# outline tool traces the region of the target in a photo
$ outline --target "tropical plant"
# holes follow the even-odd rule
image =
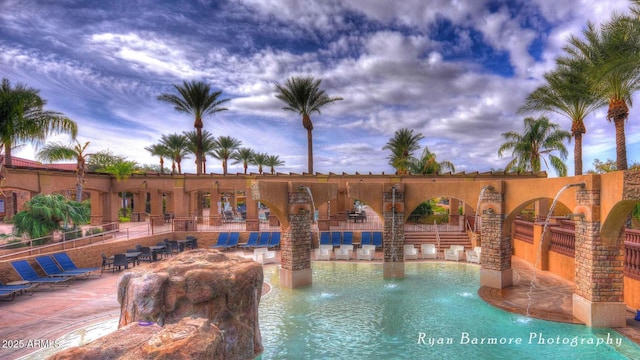
[[[235,160],[232,164],[236,164],[241,163],[243,164],[243,168],[244,174],[247,174],[248,164],[251,163],[252,159],[254,155],[254,151],[252,149],[243,147],[236,150],[231,156],[232,159]]]
[[[265,165],[270,167],[270,172],[271,174],[275,174],[275,167],[284,165],[285,163],[284,161],[280,159],[278,155],[268,155],[265,162]]]
[[[546,117],[543,116],[536,119],[530,117],[524,118],[524,130],[522,134],[512,131],[501,134],[507,141],[500,146],[497,154],[502,158],[504,151],[512,151],[513,160],[505,167],[506,171],[520,170],[524,169],[536,172],[541,171],[541,161],[544,161],[546,168],[552,168],[557,172],[559,176],[566,176],[567,172],[567,168],[563,161],[567,157],[568,153],[563,143],[564,140],[571,140],[571,133],[559,129],[559,125],[549,121]],[[558,151],[559,157],[552,154]]]
[[[593,92],[604,99],[608,100],[607,120],[614,123],[616,136],[616,162],[618,170],[627,170],[627,163],[625,126],[634,93],[640,89],[640,59],[637,55],[640,51],[640,21],[637,17],[639,9],[635,8],[636,17],[618,14],[614,14],[610,20],[598,26],[589,22],[581,37],[573,35],[569,37],[569,44],[565,47],[566,57],[560,59],[560,63],[574,61],[584,61],[587,65],[586,73]]]
[[[312,136],[313,124],[310,115],[314,112],[320,114],[320,110],[323,106],[343,99],[339,97],[329,97],[324,90],[320,90],[321,79],[316,79],[310,77],[292,77],[288,79],[285,85],[276,84],[275,88],[277,92],[276,97],[287,105],[282,109],[289,111],[295,112],[302,115],[302,124],[307,132],[308,158],[308,173],[313,174],[313,143]]]
[[[75,145],[65,145],[61,143],[57,143],[49,144],[42,148],[37,154],[37,158],[42,161],[46,161],[51,162],[65,160],[76,160],[76,172],[77,176],[76,191],[76,201],[81,203],[84,181],[84,177],[87,170],[87,158],[93,155],[85,152],[90,143],[88,141],[83,144],[77,141]]]
[[[213,149],[209,154],[215,158],[222,161],[223,174],[226,175],[228,171],[228,160],[234,152],[238,150],[242,144],[241,140],[228,136],[220,136],[214,140]]]
[[[575,139],[574,146],[574,175],[582,175],[582,137],[586,132],[584,121],[587,116],[597,109],[605,105],[604,98],[596,96],[587,82],[588,72],[588,67],[585,61],[574,60],[558,64],[557,70],[544,74],[545,83],[530,93],[519,110],[520,113],[535,111],[550,111],[568,117],[572,122],[571,133]]]
[[[404,128],[398,130],[394,133],[394,137],[390,139],[382,149],[391,151],[391,154],[388,156],[390,165],[396,169],[398,174],[407,174],[412,161],[413,153],[420,148],[419,141],[425,137],[421,134],[413,134],[413,130]]]
[[[158,156],[160,159],[160,167],[159,169],[161,174],[164,174],[164,158],[166,157],[170,157],[170,154],[167,148],[167,147],[162,144],[156,144],[145,147],[145,150],[149,151],[152,156]]]
[[[53,234],[54,231],[69,228],[68,224],[73,224],[74,228],[78,225],[88,223],[90,216],[90,209],[87,203],[81,203],[67,199],[62,194],[57,194],[45,195],[41,194],[35,196],[24,204],[24,210],[20,211],[13,217],[14,233],[19,236],[26,234],[32,239],[39,238]]]
[[[419,159],[413,158],[409,164],[409,172],[416,174],[438,174],[448,170],[448,171],[455,172],[455,167],[453,163],[449,161],[445,160],[438,162],[436,158],[436,154],[431,152],[427,147],[425,147],[421,156]]]
[[[252,159],[251,163],[258,166],[258,172],[259,174],[263,174],[263,166],[265,166],[267,161],[268,154],[264,153],[255,153]]]
[[[29,142],[39,146],[44,142],[48,135],[55,133],[69,133],[74,139],[77,134],[77,123],[58,112],[45,110],[46,101],[39,96],[39,91],[19,83],[12,87],[8,79],[3,78],[0,87],[0,151],[4,150],[5,158],[5,164],[11,165],[12,161],[11,149],[17,144],[23,142]]]
[[[181,163],[183,159],[186,159],[189,153],[189,142],[186,136],[182,134],[172,134],[168,135],[162,135],[159,143],[166,147],[168,154],[172,161],[172,174],[176,174],[176,164],[177,166],[177,173],[181,175]]]
[[[184,81],[182,85],[174,85],[175,89],[180,95],[170,94],[163,94],[157,97],[161,101],[167,102],[173,105],[176,111],[186,113],[194,116],[194,127],[197,135],[196,144],[196,172],[198,175],[202,174],[202,168],[204,155],[202,139],[202,130],[204,126],[203,117],[227,110],[227,109],[220,106],[230,99],[218,99],[223,91],[216,91],[212,92],[210,85],[199,81],[192,81],[190,82]]]
[[[203,149],[202,167],[203,168],[202,173],[206,175],[206,155],[210,153],[215,150],[215,139],[213,135],[207,130],[202,130],[202,151]],[[190,131],[188,132],[182,132],[186,137],[188,141],[188,149],[190,153],[196,154],[197,150],[197,146],[198,136],[196,131]]]
[[[92,154],[88,159],[88,167],[90,171],[99,171],[113,165],[127,160],[122,156],[113,154],[110,150],[102,150]]]

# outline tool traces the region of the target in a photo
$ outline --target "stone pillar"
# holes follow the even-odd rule
[[[289,227],[281,230],[282,235],[281,240],[281,259],[280,280],[281,286],[288,288],[295,288],[312,284],[311,258],[310,254],[311,242],[311,235],[312,213],[311,198],[306,190],[290,191],[288,197],[288,201],[289,207],[288,211]]]
[[[403,249],[404,241],[404,185],[399,183],[392,185],[385,184],[383,196],[383,216],[384,220],[383,243],[383,278],[387,279],[398,278],[404,278],[405,274],[404,257]]]
[[[605,245],[600,235],[600,221],[576,220],[575,227],[576,244],[575,249],[575,282],[576,290],[573,296],[573,316],[582,321],[588,326],[597,327],[626,327],[626,308],[623,291],[624,287],[623,265],[624,257],[620,244],[624,244],[624,228],[619,234],[617,244]],[[577,191],[577,199],[578,205],[589,207],[592,214],[598,214],[600,205],[600,191],[591,191],[582,189]]]
[[[503,204],[503,194],[492,190],[487,189],[483,194],[481,201],[482,217],[482,226],[480,235],[481,239],[482,249],[481,255],[480,286],[487,286],[492,288],[501,289],[512,285],[513,281],[511,261],[511,257],[513,252],[511,238],[508,236],[503,237],[502,231],[504,222],[504,215],[502,214]]]

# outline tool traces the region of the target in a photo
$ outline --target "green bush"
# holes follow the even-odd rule
[[[6,243],[8,245],[4,248],[7,249],[13,249],[20,248],[26,246],[26,244],[22,243],[23,240],[19,238],[11,238],[13,239],[9,239]]]
[[[82,231],[81,229],[75,228],[70,228],[66,229],[62,229],[62,230],[64,236],[64,240],[67,241],[75,239],[80,238],[83,236]]]
[[[104,230],[98,227],[92,227],[94,228],[90,228],[86,229],[85,234],[85,236],[88,236],[102,233],[103,231]]]

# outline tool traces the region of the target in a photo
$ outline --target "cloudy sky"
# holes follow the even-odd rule
[[[158,95],[173,91],[172,86],[186,80],[203,80],[224,93],[229,110],[205,119],[205,128],[215,135],[231,135],[256,151],[277,155],[287,163],[276,171],[300,173],[306,171],[306,133],[297,114],[282,110],[283,104],[275,96],[274,86],[292,76],[313,76],[322,79],[322,88],[330,95],[345,99],[324,108],[321,114],[313,114],[315,171],[323,173],[393,173],[383,146],[399,128],[409,128],[426,136],[421,144],[437,154],[438,160],[451,160],[459,173],[502,169],[511,158],[496,155],[505,131],[521,131],[523,116],[515,113],[528,93],[540,84],[543,73],[554,68],[554,57],[560,54],[569,34],[579,35],[588,20],[597,23],[607,20],[613,11],[628,12],[628,0],[515,0],[511,1],[451,0],[414,0],[392,1],[350,0],[214,0],[40,1],[0,0],[0,76],[35,87],[48,102],[46,109],[60,111],[80,124],[79,141],[90,141],[93,152],[106,149],[142,164],[159,163],[143,148],[158,142],[161,135],[193,130],[193,119],[156,99]],[[587,118],[583,152],[585,170],[592,169],[593,159],[615,159],[614,125],[605,120],[606,108]],[[640,122],[637,108],[632,108],[626,131],[629,162],[640,161]],[[208,158],[207,172],[222,172],[219,160]],[[16,155],[34,159],[34,149],[25,146]],[[184,172],[195,172],[193,157],[182,162]],[[568,119],[550,115],[551,119],[570,131]],[[572,145],[567,143],[569,174],[573,174]],[[239,165],[233,165],[229,172],[243,171]],[[68,142],[63,136],[52,139]]]

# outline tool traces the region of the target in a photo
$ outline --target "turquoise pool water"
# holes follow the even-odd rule
[[[640,347],[613,330],[536,320],[503,311],[486,304],[477,294],[479,279],[479,267],[470,265],[453,263],[407,263],[405,268],[406,278],[399,280],[382,280],[382,267],[378,264],[315,262],[313,266],[313,286],[293,290],[280,288],[277,267],[265,267],[265,279],[272,284],[272,292],[261,299],[259,319],[264,350],[262,359],[455,359],[640,359]]]

